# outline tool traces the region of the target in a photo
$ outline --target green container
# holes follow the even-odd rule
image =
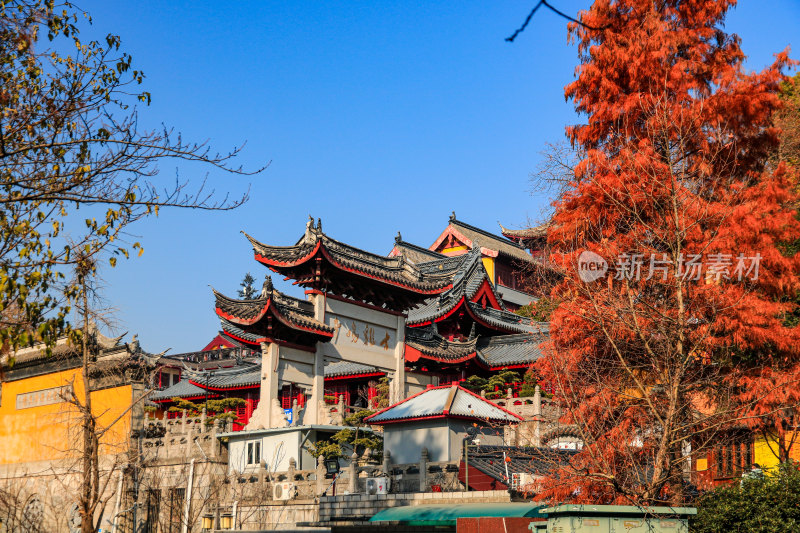
[[[547,515],[546,527],[537,527],[537,533],[560,533],[688,533],[688,516],[696,514],[696,508],[678,507],[648,507],[605,505],[561,505],[543,509],[539,512]]]

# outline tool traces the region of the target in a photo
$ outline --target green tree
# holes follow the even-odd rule
[[[257,292],[254,286],[255,279],[248,271],[240,284],[241,288],[238,290],[238,294],[239,298],[244,299],[252,299],[257,297]]]
[[[321,456],[330,459],[349,458],[348,454],[354,451],[359,455],[363,454],[365,450],[369,449],[376,453],[381,453],[383,444],[383,437],[370,431],[364,422],[364,418],[376,412],[372,410],[367,409],[348,415],[345,419],[345,424],[352,427],[342,429],[326,440],[321,440],[314,444],[311,453],[315,458]]]
[[[548,297],[542,297],[537,300],[523,306],[516,310],[515,313],[521,316],[532,319],[539,322],[548,322],[553,312],[558,305],[557,301]]]
[[[704,494],[696,503],[699,513],[691,520],[690,528],[693,533],[771,533],[800,531],[800,471],[796,462],[788,462],[781,465],[776,472],[744,479],[739,483],[718,488]]]
[[[192,192],[188,183],[178,181],[170,188],[150,181],[157,173],[157,162],[170,158],[203,163],[234,173],[246,173],[228,165],[239,149],[220,156],[202,144],[188,143],[171,130],[142,130],[136,106],[150,104],[150,93],[140,89],[145,75],[133,66],[131,55],[121,50],[121,37],[110,33],[102,40],[81,40],[80,28],[92,22],[90,16],[68,2],[57,3],[53,0],[0,0],[0,312],[3,318],[0,340],[12,349],[39,341],[52,342],[65,329],[68,310],[63,293],[77,290],[65,277],[79,257],[104,256],[114,266],[118,258],[143,251],[140,242],[125,242],[125,227],[145,217],[158,214],[159,208],[234,209],[247,199],[247,195],[232,201],[205,190],[202,182]],[[10,315],[4,312],[13,306],[16,311]]]
[[[190,417],[196,417],[200,415],[204,406],[207,406],[207,416],[206,423],[211,424],[215,420],[221,420],[230,421],[238,419],[236,409],[246,404],[245,399],[232,397],[231,398],[211,399],[203,403],[197,403],[176,397],[171,399],[175,404],[168,409],[171,412],[185,413]]]

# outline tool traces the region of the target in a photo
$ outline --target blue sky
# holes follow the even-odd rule
[[[243,275],[249,271],[260,281],[268,271],[252,259],[252,251],[241,230],[268,244],[292,245],[302,233],[309,214],[322,218],[324,230],[335,238],[377,253],[389,253],[398,230],[407,241],[429,246],[445,226],[452,210],[464,221],[496,232],[498,221],[515,228],[538,219],[550,199],[530,194],[529,177],[547,143],[563,140],[564,125],[580,120],[562,94],[577,65],[576,48],[567,44],[565,21],[542,9],[514,44],[503,41],[524,19],[534,2],[210,2],[91,2],[80,3],[94,18],[93,32],[120,34],[137,67],[145,71],[154,102],[140,113],[145,124],[173,126],[189,139],[205,141],[221,152],[247,141],[240,163],[249,169],[273,162],[260,176],[244,178],[201,167],[166,161],[159,166],[166,184],[174,181],[176,169],[182,178],[199,182],[207,172],[210,187],[235,196],[249,189],[251,200],[242,208],[228,212],[167,211],[132,228],[145,247],[144,255],[104,270],[105,297],[116,310],[117,332],[138,333],[145,350],[181,352],[201,349],[219,329],[209,285],[233,297]],[[759,69],[772,61],[772,54],[799,41],[800,2],[796,0],[743,0],[727,19],[727,30],[741,35],[749,69]],[[590,6],[589,0],[555,0],[554,5],[571,14]],[[296,295],[300,292],[276,279],[276,285]]]

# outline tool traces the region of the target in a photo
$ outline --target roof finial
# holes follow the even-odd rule
[[[401,232],[399,231],[398,230],[396,237],[395,236],[395,241],[396,243],[400,243],[402,240]]]
[[[273,290],[273,284],[270,275],[266,275],[265,280],[262,286],[261,297],[270,297]]]
[[[456,220],[456,214],[453,210],[449,218],[449,221],[452,222]]]
[[[317,228],[316,228],[319,233],[322,233],[322,227],[321,218],[318,218],[317,221]]]

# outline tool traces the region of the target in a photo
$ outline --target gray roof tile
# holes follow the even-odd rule
[[[380,372],[376,367],[349,361],[337,361],[326,364],[324,368],[324,373],[325,377],[336,377],[349,375],[375,373]]]
[[[411,420],[432,416],[447,416],[462,417],[499,422],[517,422],[522,419],[508,412],[485,399],[473,394],[461,387],[454,385],[431,388],[408,398],[389,407],[366,419],[369,424],[380,424]]]
[[[149,400],[153,401],[166,400],[177,397],[178,398],[184,398],[188,397],[201,396],[206,393],[205,389],[199,387],[189,382],[189,379],[182,379],[181,381],[163,390],[154,392],[149,396]]]

